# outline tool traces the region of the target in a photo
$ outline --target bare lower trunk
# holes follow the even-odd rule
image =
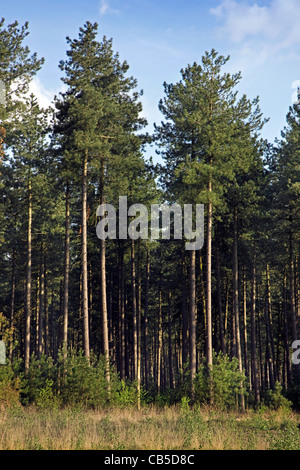
[[[233,300],[234,312],[235,328],[236,348],[236,352],[239,364],[239,369],[241,373],[243,371],[242,360],[241,347],[240,332],[239,309],[239,299],[238,276],[238,241],[237,218],[237,207],[234,210],[234,226],[233,249]],[[245,404],[243,391],[241,391],[240,398],[241,406],[243,412],[245,409]],[[242,383],[241,386],[242,389]]]
[[[64,358],[66,359],[67,352],[68,336],[68,314],[69,292],[69,261],[70,253],[69,255],[70,245],[70,198],[69,183],[67,182],[66,190],[65,213],[65,236],[64,259],[64,282],[63,305],[63,338]]]
[[[190,322],[189,339],[189,348],[190,364],[189,362],[190,370],[190,379],[191,391],[192,397],[194,394],[194,382],[196,374],[196,276],[195,272],[196,264],[196,253],[193,249],[190,253],[190,263],[189,286],[189,318]]]
[[[185,372],[188,360],[188,319],[187,298],[187,294],[186,275],[185,256],[185,252],[183,249],[182,254],[182,288],[181,286],[182,292],[182,365],[184,369],[183,372]]]
[[[14,332],[14,322],[15,302],[15,289],[16,285],[15,266],[15,248],[13,248],[12,259],[12,264],[11,285],[11,295],[10,316],[10,327],[12,331],[12,336],[10,341],[9,350],[9,360],[11,363],[12,359],[13,350]]]
[[[147,249],[146,275],[145,291],[145,295],[144,318],[144,354],[145,376],[145,386],[147,390],[148,385],[149,369],[149,363],[148,340],[148,322],[149,300],[149,295],[150,273],[150,251],[151,250]]]
[[[161,282],[160,280],[159,295],[159,304],[158,321],[157,342],[157,393],[160,394],[161,390],[161,378],[162,348],[162,297]]]
[[[256,338],[256,261],[255,244],[254,249],[252,267],[252,271],[251,304],[251,361],[252,383],[252,387],[254,392],[255,400],[256,404],[258,404],[260,400],[259,386],[258,379],[257,357]]]
[[[131,240],[131,272],[132,280],[131,278],[132,286],[132,302],[133,324],[133,349],[134,353],[133,360],[133,380],[137,379],[138,367],[138,344],[137,321],[137,313],[136,290],[136,280],[135,257],[135,247],[134,240]]]
[[[168,301],[168,343],[169,363],[169,376],[170,388],[172,389],[174,388],[173,369],[173,365],[172,344],[172,304],[171,293],[169,290]]]
[[[109,358],[109,345],[108,322],[107,305],[106,282],[106,259],[105,240],[101,240],[100,243],[101,248],[100,251],[101,252],[100,257],[101,282],[101,309],[102,319],[103,341],[103,352],[105,360],[105,372],[107,381],[110,381]]]
[[[43,244],[41,244],[41,248],[40,271],[40,285],[39,308],[39,314],[38,343],[38,359],[41,359],[42,354],[43,350],[43,341],[44,319],[44,304],[45,292],[44,269],[44,257]]]
[[[210,201],[208,204],[208,210],[207,233],[207,288],[206,311],[206,330],[207,352],[207,363],[209,368],[212,367],[213,362],[212,339],[212,311],[211,288],[211,273],[212,251],[212,205]],[[212,190],[212,186],[210,180],[208,188],[211,193]]]
[[[25,321],[25,356],[24,360],[25,366],[25,374],[27,375],[29,369],[30,355],[30,343],[31,335],[30,337],[31,315],[31,287],[32,265],[32,207],[32,200],[31,183],[31,179],[29,179],[28,188],[28,220],[27,243],[27,257],[26,280],[26,306],[25,310],[26,314]]]
[[[124,254],[122,246],[119,241],[118,266],[118,293],[119,299],[118,297],[119,315],[119,359],[120,377],[123,381],[126,375],[125,368],[125,319],[124,296]]]
[[[218,309],[218,317],[219,331],[220,349],[223,354],[225,354],[225,346],[224,333],[223,312],[222,303],[221,282],[220,261],[219,247],[217,245],[216,254],[216,261],[217,287]]]
[[[90,357],[89,336],[89,322],[88,299],[88,274],[87,251],[87,151],[84,156],[83,163],[82,188],[82,229],[81,252],[82,280],[82,303],[83,325],[83,336],[84,354],[89,362]]]
[[[105,370],[106,380],[110,383],[110,360],[109,341],[108,322],[107,301],[107,297],[106,266],[106,240],[101,238],[100,245],[100,265],[101,287],[101,310],[102,324],[103,352],[105,360]],[[102,158],[101,162],[100,185],[100,204],[105,203],[104,190],[105,166],[105,162]]]

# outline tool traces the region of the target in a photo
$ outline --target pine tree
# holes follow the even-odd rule
[[[101,42],[97,41],[97,33],[98,25],[87,22],[80,30],[78,39],[67,39],[70,48],[67,52],[68,60],[60,62],[60,69],[66,73],[62,81],[69,86],[63,97],[64,105],[58,105],[65,110],[61,118],[69,122],[72,157],[76,163],[81,166],[82,188],[82,221],[81,225],[82,241],[81,247],[82,257],[82,283],[85,356],[89,357],[87,251],[87,210],[88,176],[94,183],[98,189],[98,202],[101,204],[107,201],[107,180],[113,166],[119,164],[123,157],[128,159],[141,147],[141,139],[135,134],[146,122],[138,116],[142,106],[138,101],[138,93],[130,94],[136,85],[136,81],[131,77],[125,77],[128,67],[126,62],[120,63],[118,56],[112,49],[112,41],[105,38]],[[101,303],[103,338],[103,351],[108,364],[109,358],[109,350],[106,287],[106,255],[105,240],[100,240],[101,290]],[[107,377],[109,373],[107,368]]]
[[[45,149],[45,137],[48,129],[47,122],[47,113],[43,110],[39,108],[35,95],[31,95],[24,103],[20,118],[12,123],[9,128],[9,145],[13,153],[12,164],[16,171],[20,171],[23,179],[26,193],[27,203],[27,259],[26,276],[25,325],[25,353],[24,357],[25,369],[28,373],[30,356],[31,330],[31,323],[32,309],[31,305],[32,297],[32,227],[34,214],[33,213],[33,205],[37,205],[37,196],[38,172],[41,156]]]
[[[207,349],[206,353],[208,365],[212,367],[212,289],[211,285],[212,269],[212,241],[213,235],[212,226],[213,214],[223,208],[225,188],[234,180],[239,159],[243,151],[240,146],[243,138],[249,134],[252,128],[258,128],[261,124],[261,115],[258,108],[252,111],[252,104],[257,106],[257,99],[252,103],[244,96],[238,100],[235,88],[242,76],[238,73],[233,75],[222,73],[222,69],[229,59],[219,55],[213,50],[203,56],[201,66],[195,63],[181,71],[182,80],[174,85],[164,84],[166,98],[160,101],[160,108],[167,121],[155,129],[161,144],[164,148],[161,152],[166,164],[164,185],[173,199],[181,198],[183,202],[205,203],[207,210],[206,263],[207,274],[206,279],[207,290],[206,305]],[[193,299],[189,298],[192,306]]]

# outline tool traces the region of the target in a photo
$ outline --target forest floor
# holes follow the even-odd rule
[[[0,450],[202,450],[300,450],[300,431],[298,427],[300,415],[289,410],[274,411],[266,410],[257,412],[251,411],[241,414],[234,412],[226,413],[207,408],[200,408],[196,410],[184,409],[175,406],[166,408],[144,407],[140,411],[133,409],[107,409],[95,411],[87,411],[70,409],[56,410],[43,410],[32,407],[0,410]]]

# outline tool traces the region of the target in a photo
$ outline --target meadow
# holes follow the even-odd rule
[[[7,450],[202,450],[300,450],[300,431],[298,427],[300,420],[300,414],[287,409],[277,410],[261,409],[257,411],[249,410],[242,414],[234,411],[226,412],[218,411],[208,407],[191,408],[184,404],[168,407],[147,406],[138,410],[134,408],[122,409],[118,408],[93,410],[71,409],[44,409],[33,406],[9,408],[0,412],[0,450]]]

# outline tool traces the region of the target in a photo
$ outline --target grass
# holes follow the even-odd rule
[[[138,411],[134,409],[106,409],[94,411],[88,411],[69,409],[58,410],[40,409],[32,407],[24,408],[13,408],[0,411],[0,450],[200,450],[300,450],[300,432],[297,426],[300,421],[300,415],[287,410],[272,411],[268,410],[256,412],[249,411],[242,415],[235,412],[224,413],[208,408],[191,409],[175,406],[166,408],[147,407]]]

